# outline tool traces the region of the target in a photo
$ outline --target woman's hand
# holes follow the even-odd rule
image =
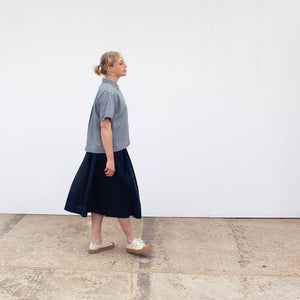
[[[106,167],[104,170],[105,173],[107,177],[109,177],[113,176],[113,175],[115,172],[115,164],[114,160],[107,160]]]

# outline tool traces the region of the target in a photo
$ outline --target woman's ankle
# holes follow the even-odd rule
[[[127,238],[127,243],[129,243],[129,244],[135,239],[137,238],[134,236],[135,237]]]
[[[96,239],[92,239],[93,244],[97,244],[97,245],[102,243],[102,239],[98,239],[100,238]]]

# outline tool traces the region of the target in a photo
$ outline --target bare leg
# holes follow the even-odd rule
[[[101,233],[101,227],[103,219],[103,215],[96,213],[91,213],[92,221],[92,242],[95,244],[101,244],[102,240]]]
[[[130,243],[136,238],[132,230],[130,222],[130,218],[129,217],[127,218],[118,218],[120,224],[126,236],[128,244],[129,243]]]

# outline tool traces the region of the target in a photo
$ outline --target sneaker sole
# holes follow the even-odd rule
[[[114,248],[115,246],[114,242],[110,242],[113,244],[111,245],[97,249],[93,250],[95,249],[90,249],[87,251],[91,254],[94,254],[100,252],[104,250],[108,250]]]
[[[145,246],[141,249],[135,250],[137,249],[132,249],[126,248],[126,252],[130,253],[139,254],[146,252],[150,250],[150,246],[146,245],[148,246]]]

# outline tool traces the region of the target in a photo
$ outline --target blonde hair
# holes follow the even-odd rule
[[[116,51],[108,51],[101,56],[100,63],[99,65],[95,65],[94,68],[94,72],[99,76],[108,74],[107,67],[109,66],[113,67],[114,63],[118,61],[118,60],[121,56],[121,53]]]

